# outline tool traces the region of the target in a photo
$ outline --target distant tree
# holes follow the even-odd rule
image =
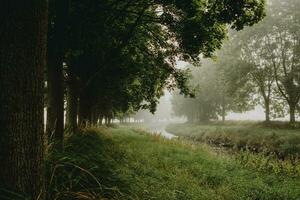
[[[236,58],[238,58],[240,50],[236,48],[236,44],[233,44],[232,38],[230,38],[223,46],[221,50],[216,53],[217,57],[216,61],[211,63],[215,69],[215,78],[217,91],[218,111],[218,116],[219,114],[224,122],[225,118],[228,112],[243,112],[252,109],[256,102],[256,100],[253,96],[254,92],[251,84],[249,84],[247,76],[244,76],[244,69],[238,68],[241,64],[240,60]],[[232,33],[230,37],[234,37]]]
[[[299,103],[300,97],[300,34],[299,30],[300,24],[300,17],[299,10],[300,2],[293,0],[285,0],[287,1],[274,2],[275,9],[273,7],[272,18],[272,27],[271,26],[270,31],[266,36],[266,47],[269,52],[270,59],[273,65],[274,73],[277,86],[279,92],[289,105],[290,122],[295,122],[296,108]],[[278,9],[281,11],[278,14]]]
[[[43,123],[44,73],[46,61],[47,27],[47,20],[48,6],[46,0],[37,1],[29,0],[20,0],[2,1],[0,9],[0,72],[0,158],[0,181],[1,199],[15,199],[21,197],[11,197],[13,193],[25,194],[24,199],[44,199],[44,173],[43,169],[44,153],[44,136]],[[5,191],[10,195],[5,198]]]
[[[254,34],[249,37],[242,37],[242,40],[245,40],[241,50],[240,61],[235,68],[243,68],[241,76],[244,76],[248,78],[247,82],[255,89],[255,92],[258,96],[258,102],[264,107],[265,111],[265,121],[269,123],[271,112],[275,112],[271,110],[271,105],[273,108],[277,105],[275,89],[276,90],[275,80],[275,76],[272,64],[269,59],[268,61],[267,54],[268,56],[267,50],[263,45],[265,42],[263,38],[261,38],[259,34]]]
[[[198,71],[197,69],[193,70],[193,79],[192,83],[197,87],[195,94],[197,102],[197,107],[194,109],[198,111],[196,115],[199,121],[207,121],[211,119],[217,119],[220,112],[222,108],[223,113],[227,104],[226,99],[226,86],[222,80],[223,76],[218,72],[217,67],[213,61],[204,60],[206,61],[202,61],[202,66]],[[225,113],[223,117],[225,118]]]
[[[165,121],[170,119],[171,117],[171,107],[170,102],[167,96],[166,96],[162,98],[161,98],[158,105],[155,113],[151,113],[149,110],[141,109],[136,112],[132,113],[131,114],[135,121],[139,122],[140,121],[150,122],[157,121]]]
[[[231,70],[235,65],[236,60],[234,56],[226,53],[229,49],[227,47],[217,53],[218,57],[217,61],[205,59],[201,62],[201,68],[196,68],[190,67],[193,77],[190,82],[191,87],[195,87],[195,98],[185,98],[174,95],[172,101],[174,114],[178,116],[186,116],[190,122],[201,121],[207,121],[220,118],[218,117],[220,116],[224,122],[227,114],[227,113],[231,111],[241,112],[250,109],[253,105],[250,101],[252,92],[251,88],[246,87],[246,82],[238,76],[236,77],[237,71]]]
[[[179,94],[180,93],[174,93],[171,100],[172,104],[173,115],[176,116],[180,117],[184,117],[186,118],[188,122],[192,123],[195,122],[199,122],[199,120],[197,116],[197,114],[199,110],[197,100],[194,98],[189,98]]]
[[[242,60],[245,61],[245,66],[248,70],[249,77],[258,89],[258,93],[263,97],[263,104],[265,108],[266,116],[266,120],[269,121],[270,106],[272,105],[276,112],[283,109],[279,101],[277,101],[278,95],[286,101],[289,108],[290,118],[290,122],[295,122],[295,114],[296,108],[299,103],[300,95],[300,42],[299,28],[300,22],[298,6],[300,6],[299,1],[291,0],[280,1],[274,0],[269,2],[268,11],[268,16],[260,23],[257,26],[247,29],[241,37],[243,41],[241,46],[242,50]]]
[[[194,88],[195,97],[191,98],[189,97],[185,97],[175,93],[173,96],[172,103],[173,109],[175,116],[185,116],[189,122],[204,122],[208,121],[212,119],[217,119],[218,111],[219,95],[220,95],[217,87],[218,83],[216,77],[217,79],[216,68],[208,61],[204,61],[206,62],[202,62],[202,66],[199,68],[195,68],[191,65],[188,66],[192,76],[189,82],[190,87]]]

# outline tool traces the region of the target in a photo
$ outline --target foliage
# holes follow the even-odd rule
[[[299,9],[294,9],[299,6],[299,1],[289,0],[280,1],[274,0],[267,3],[267,16],[263,20],[253,27],[246,27],[242,32],[230,31],[230,38],[217,53],[218,59],[213,66],[216,70],[210,70],[212,63],[203,62],[204,68],[198,73],[193,73],[194,78],[199,80],[199,85],[197,93],[199,100],[186,100],[180,97],[173,101],[179,108],[174,108],[175,114],[180,115],[190,113],[189,115],[195,115],[195,112],[201,113],[202,108],[205,108],[204,113],[207,113],[206,120],[216,118],[216,115],[222,115],[225,119],[226,112],[231,111],[244,111],[258,104],[262,106],[265,110],[265,120],[269,122],[271,117],[275,118],[282,117],[288,112],[290,115],[290,121],[294,123],[295,119],[296,108],[299,107],[300,94],[299,79],[300,75],[299,60],[300,51],[299,44]]]
[[[150,1],[140,0],[134,2],[130,1],[102,0],[104,1],[90,0],[87,1],[73,1],[70,7],[68,47],[68,52],[66,56],[66,62],[70,71],[77,76],[80,87],[78,88],[82,101],[86,101],[83,106],[87,110],[98,110],[98,114],[109,116],[132,110],[136,111],[141,108],[147,108],[153,113],[164,88],[173,89],[177,86],[184,95],[193,95],[186,83],[188,79],[185,71],[175,68],[176,59],[193,61],[198,60],[200,54],[210,57],[214,51],[220,47],[227,34],[227,24],[238,30],[258,22],[264,15],[264,1],[220,1],[190,1],[156,0]]]
[[[228,112],[233,111],[240,112],[251,109],[255,104],[252,100],[253,91],[244,79],[246,77],[242,77],[235,71],[234,71],[232,66],[237,63],[236,56],[225,53],[230,48],[225,48],[217,53],[218,59],[215,61],[206,59],[201,62],[201,68],[188,67],[191,71],[192,77],[190,81],[190,87],[195,87],[195,98],[188,98],[176,95],[173,95],[172,101],[174,113],[177,116],[186,116],[190,122],[201,121],[208,121],[214,119],[218,119],[220,115],[224,120]]]
[[[291,116],[291,122],[295,121],[295,108],[299,102],[300,97],[299,88],[299,43],[299,15],[299,10],[295,8],[299,7],[299,1],[287,0],[282,1],[272,0],[267,7],[267,17],[259,23],[256,27],[247,28],[233,39],[234,44],[238,44],[241,52],[239,56],[242,61],[240,65],[234,66],[234,68],[245,68],[244,73],[241,75],[248,77],[248,82],[253,84],[262,100],[261,103],[265,108],[267,113],[271,112],[274,116],[281,116],[287,106],[289,107],[289,112]],[[286,101],[283,104],[282,100]],[[271,105],[271,111],[269,107]]]

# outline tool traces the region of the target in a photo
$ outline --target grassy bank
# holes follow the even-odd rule
[[[227,148],[233,150],[247,150],[258,153],[258,152],[270,155],[274,155],[280,159],[300,159],[300,128],[290,126],[284,123],[279,123],[269,124],[250,122],[232,122],[222,123],[214,122],[216,123],[202,124],[175,124],[167,126],[167,131],[181,137],[195,141],[207,143],[215,146]]]
[[[196,145],[182,141],[166,140],[156,136],[151,136],[141,131],[121,128],[123,129],[110,129],[90,130],[66,139],[66,151],[62,154],[50,154],[47,162],[48,176],[48,199],[142,199],[175,200],[202,199],[206,200],[219,199],[281,199],[300,199],[300,179],[286,174],[277,174],[259,171],[247,167],[223,154],[217,154],[210,147]]]

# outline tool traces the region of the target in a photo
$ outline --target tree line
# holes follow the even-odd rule
[[[211,119],[218,119],[220,116],[224,121],[227,112],[242,112],[250,110],[259,105],[263,107],[265,111],[265,121],[269,122],[272,118],[285,117],[288,113],[291,124],[296,121],[297,111],[300,113],[300,34],[300,12],[299,10],[300,2],[296,0],[270,0],[267,5],[267,17],[253,27],[247,27],[242,32],[231,31],[229,38],[224,45],[221,50],[216,53],[217,57],[215,60],[203,60],[201,69],[195,69],[191,68],[193,77],[189,84],[195,87],[197,97],[194,99],[186,99],[176,94],[173,99],[173,105],[176,115],[187,117],[189,121],[207,121]]]
[[[176,60],[198,61],[201,55],[210,57],[216,49],[221,47],[222,41],[226,38],[228,26],[237,30],[253,25],[265,16],[263,0],[236,0],[206,1],[148,0],[126,1],[108,0],[49,0],[7,0],[1,3],[0,12],[0,148],[0,194],[16,193],[27,195],[29,199],[45,199],[45,182],[44,172],[45,144],[53,144],[51,151],[63,151],[64,132],[76,133],[81,124],[96,124],[104,119],[108,122],[117,116],[121,117],[129,111],[135,111],[141,108],[153,111],[164,88],[179,88],[184,95],[193,95],[187,86],[188,79],[184,70],[175,68]],[[44,108],[47,109],[46,133],[44,131]],[[64,118],[64,111],[66,111],[66,122]]]

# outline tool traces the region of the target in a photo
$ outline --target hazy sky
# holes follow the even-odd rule
[[[226,116],[227,120],[264,120],[265,118],[265,116],[263,108],[261,106],[257,106],[255,109],[244,113],[229,113],[227,117]]]
[[[254,110],[252,110],[242,113],[230,113],[226,116],[226,120],[248,120],[263,121],[265,118],[265,116],[263,108],[261,106],[257,106]],[[172,96],[171,95],[167,90],[164,97],[162,97],[163,101],[167,101],[170,105],[171,108],[171,100]],[[279,118],[275,120],[287,120],[290,118],[287,116],[284,118]],[[168,111],[172,112],[172,110],[166,109],[164,109],[164,112]]]

